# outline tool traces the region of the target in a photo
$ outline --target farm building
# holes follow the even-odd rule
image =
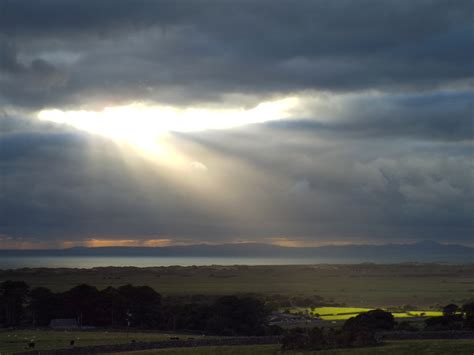
[[[52,319],[49,326],[54,329],[75,329],[79,328],[77,320],[72,318],[73,319]]]

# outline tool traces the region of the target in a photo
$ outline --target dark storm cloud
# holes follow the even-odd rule
[[[473,1],[284,1],[10,0],[0,0],[0,241],[3,235],[42,241],[81,240],[92,236],[116,238],[155,238],[159,236],[197,241],[271,240],[264,238],[285,237],[311,241],[397,241],[429,239],[443,241],[472,242],[474,204],[472,135],[473,131]],[[169,142],[191,162],[206,168],[174,172],[139,156],[119,144],[63,126],[43,122],[31,117],[43,107],[64,109],[99,108],[137,101],[183,106],[220,105],[224,107],[250,107],[267,98],[297,96],[302,100],[289,119],[236,129],[185,134],[173,133]]]
[[[6,128],[0,138],[0,169],[2,178],[0,193],[0,234],[45,242],[80,240],[91,237],[145,239],[165,236],[176,240],[225,242],[239,239],[269,241],[275,236],[311,241],[382,241],[431,239],[440,241],[469,242],[473,226],[472,148],[468,142],[456,143],[457,153],[450,150],[451,142],[406,140],[401,145],[398,139],[353,139],[319,130],[283,130],[270,124],[258,125],[233,130],[174,135],[173,144],[190,159],[198,159],[209,169],[205,173],[185,170],[185,179],[198,180],[201,187],[214,180],[211,189],[200,195],[176,183],[177,176],[103,139],[35,120],[3,117]]]
[[[26,119],[17,118],[8,122],[10,117],[0,117],[2,127],[11,126],[0,135],[0,235],[38,237],[44,241],[79,239],[93,235],[134,236],[155,236],[168,234],[185,235],[194,230],[197,236],[203,236],[202,228],[207,233],[212,227],[203,228],[200,224],[206,225],[207,208],[202,201],[189,199],[169,179],[164,172],[160,172],[137,156],[130,154],[134,161],[127,161],[118,147],[110,141],[59,127],[51,129],[50,125]]]
[[[453,92],[434,92],[415,95],[395,95],[361,96],[341,100],[328,105],[336,104],[344,108],[334,112],[315,105],[308,104],[308,118],[277,121],[266,123],[271,127],[289,132],[294,131],[318,131],[334,135],[365,139],[370,138],[385,139],[389,137],[396,138],[407,138],[423,140],[448,141],[467,141],[472,140],[474,132],[474,93],[470,91],[457,91]]]
[[[161,169],[156,169],[135,155],[132,167],[112,142],[50,126],[42,131],[36,122],[31,126],[23,122],[21,129],[12,129],[1,137],[1,149],[0,234],[21,237],[38,238],[43,241],[76,240],[93,236],[119,238],[155,238],[161,236],[191,240],[226,241],[282,236],[321,241],[362,239],[367,240],[433,239],[443,241],[469,242],[472,229],[473,189],[471,178],[473,171],[471,156],[466,152],[455,155],[446,152],[444,144],[428,143],[430,149],[418,150],[414,141],[401,145],[394,142],[337,140],[316,132],[304,133],[277,131],[267,127],[251,127],[231,132],[222,131],[176,136],[176,143],[184,151],[204,159],[210,175],[225,183],[225,191],[216,190],[209,196],[198,196],[177,186]],[[254,209],[259,213],[257,218],[245,215],[244,211]],[[223,200],[212,206],[212,200],[221,196]],[[241,197],[236,198],[230,191],[237,191]]]
[[[23,105],[44,106],[94,103],[108,101],[152,100],[185,104],[218,100],[227,94],[240,94],[266,96],[310,89],[337,91],[374,89],[385,90],[427,90],[449,84],[471,86],[473,71],[472,2],[423,1],[411,2],[375,1],[303,1],[296,3],[285,1],[207,1],[203,2],[145,1],[3,1],[1,2],[0,29],[3,41],[14,43],[17,53],[9,53],[9,44],[3,46],[2,65],[4,74],[2,95],[9,101]],[[32,91],[18,78],[24,67],[29,67],[31,71],[44,70],[38,82],[47,82],[48,92]],[[61,60],[59,51],[78,56],[75,60]]]
[[[273,231],[294,236],[305,236],[310,240],[320,240],[330,236],[348,240],[371,238],[375,240],[412,239],[433,239],[469,242],[473,228],[472,212],[474,208],[472,149],[471,142],[455,143],[458,150],[454,154],[451,142],[421,141],[387,137],[380,139],[352,139],[322,130],[303,130],[291,131],[272,128],[273,123],[231,132],[210,132],[184,137],[198,145],[233,158],[245,161],[249,167],[268,177],[267,183],[277,179],[276,187],[260,186],[260,198],[273,206],[278,206],[273,214],[278,217],[268,223],[268,228]],[[196,151],[195,147],[191,146],[190,151]]]
[[[27,63],[22,63],[18,57],[18,52],[16,44],[5,37],[0,37],[0,75],[0,103],[13,105],[30,107],[40,105],[52,101],[57,91],[64,88],[68,77],[66,71],[56,67],[48,61],[41,58],[37,58],[33,59]]]

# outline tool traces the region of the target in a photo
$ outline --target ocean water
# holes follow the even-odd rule
[[[174,266],[175,265],[183,266],[224,265],[294,265],[328,263],[355,263],[362,262],[365,260],[347,259],[299,258],[269,258],[247,257],[132,257],[126,256],[122,257],[112,256],[70,256],[66,257],[56,256],[15,257],[7,256],[0,256],[0,269],[37,268],[41,267],[48,268],[82,268],[105,267],[109,266],[124,267],[128,266],[139,267]]]

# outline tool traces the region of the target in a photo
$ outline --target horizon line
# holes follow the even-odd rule
[[[0,246],[0,251],[63,251],[77,249],[103,249],[107,248],[136,249],[161,249],[177,247],[213,246],[217,247],[222,246],[251,245],[258,245],[276,247],[290,249],[313,248],[330,247],[369,246],[371,247],[376,246],[401,245],[434,244],[446,246],[459,246],[471,248],[474,248],[474,245],[452,242],[446,242],[427,240],[419,240],[421,241],[399,242],[373,243],[325,243],[314,245],[286,245],[275,243],[269,243],[249,241],[243,242],[214,243],[206,242],[184,244],[180,243],[176,244],[156,245],[143,245],[139,244],[133,245],[121,245],[117,244],[105,245],[76,245],[65,247],[31,247],[31,244],[26,247],[10,247],[4,248]]]

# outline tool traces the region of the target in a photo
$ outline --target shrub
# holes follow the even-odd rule
[[[443,307],[443,315],[448,316],[454,315],[459,309],[459,307],[455,304],[450,304]]]
[[[461,315],[452,315],[450,316],[431,317],[425,320],[425,329],[428,330],[438,331],[445,330],[458,330],[462,329],[464,320]]]
[[[398,324],[396,328],[397,328],[397,330],[404,331],[408,331],[411,332],[420,330],[411,323],[412,322],[407,321],[403,321],[399,323]]]
[[[348,319],[342,328],[346,330],[357,331],[366,330],[364,331],[387,330],[392,330],[396,324],[393,315],[389,312],[378,309],[362,313],[361,313],[355,317]]]
[[[282,327],[272,324],[274,325],[270,325],[265,328],[265,335],[272,336],[279,336],[283,334],[284,333],[284,329]]]
[[[211,306],[209,310],[210,316],[206,323],[206,330],[214,334],[227,335],[264,335],[269,312],[261,300],[251,297],[224,296],[217,299]]]
[[[22,322],[24,315],[24,306],[26,302],[29,287],[24,281],[14,281],[8,280],[0,283],[0,322],[4,322],[7,326],[17,326]]]
[[[282,346],[282,350],[299,350],[310,349],[309,339],[308,335],[304,329],[298,328],[292,328],[282,337],[281,342]]]
[[[282,338],[282,350],[315,350],[339,348],[362,347],[377,345],[377,341],[374,332],[365,330],[359,331],[327,329],[315,327],[316,328],[308,329],[295,328],[288,331]]]
[[[471,330],[474,330],[474,302],[471,302],[464,304],[461,309],[464,314],[465,318],[464,323],[464,328]]]

